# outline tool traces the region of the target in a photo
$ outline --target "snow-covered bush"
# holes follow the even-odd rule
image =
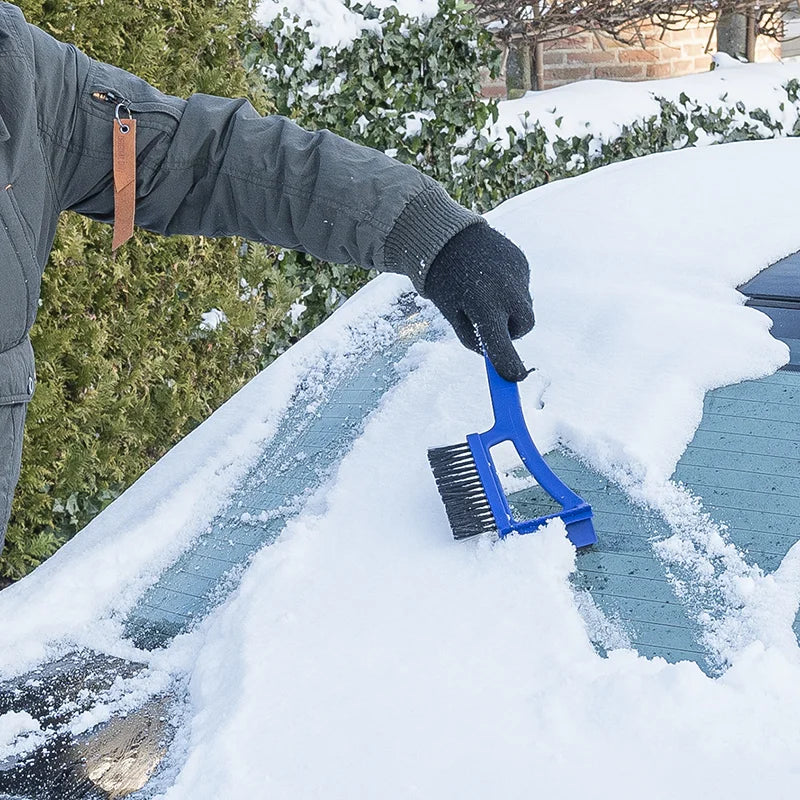
[[[570,109],[559,108],[557,97],[553,96],[546,111],[536,107],[527,117],[519,115],[513,124],[490,126],[479,132],[473,131],[453,148],[452,158],[462,165],[454,180],[473,186],[475,207],[484,212],[504,199],[553,180],[577,175],[598,167],[628,159],[686,147],[796,135],[800,134],[800,102],[798,98],[799,81],[764,78],[762,90],[776,108],[748,107],[731,92],[722,92],[714,100],[693,98],[685,91],[666,93],[664,84],[651,92],[647,110],[615,126],[613,134],[597,128],[608,128],[608,119],[584,122],[581,126],[568,117],[575,104],[573,99]],[[606,89],[598,85],[595,90],[602,94]],[[631,89],[632,105],[638,100]]]
[[[458,138],[469,128],[482,128],[496,113],[496,105],[480,101],[480,64],[499,69],[499,54],[490,35],[476,22],[468,4],[455,0],[442,0],[434,17],[412,17],[402,14],[394,3],[380,9],[354,2],[349,6],[367,25],[358,37],[337,46],[319,46],[319,36],[308,19],[303,22],[284,7],[272,20],[261,39],[250,46],[246,64],[261,66],[269,95],[279,113],[289,116],[310,129],[326,128],[363,144],[385,151],[402,161],[410,163],[448,184],[453,168],[449,152]]]
[[[345,20],[338,18],[340,35],[331,35],[330,26],[294,16],[287,3],[264,3],[261,16],[269,23],[247,46],[245,66],[262,70],[266,90],[277,111],[310,129],[327,129],[412,164],[443,183],[463,204],[475,204],[470,185],[457,179],[460,169],[450,156],[454,144],[465,131],[491,123],[497,107],[479,100],[479,66],[499,69],[499,55],[489,34],[477,23],[467,3],[455,0],[421,4],[420,11],[437,11],[433,16],[409,16],[396,3],[380,3],[381,7],[344,1],[350,10]],[[288,319],[276,335],[286,334],[285,345],[318,323],[343,299],[365,282],[367,273],[347,266],[323,264],[310,257],[287,251],[281,261],[284,272],[305,287],[303,316]],[[314,8],[315,15],[330,14],[329,2]],[[281,346],[274,339],[269,346]]]

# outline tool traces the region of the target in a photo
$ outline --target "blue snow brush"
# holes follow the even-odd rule
[[[491,399],[495,422],[491,429],[483,433],[468,435],[464,444],[428,449],[428,457],[455,539],[460,540],[484,533],[497,531],[501,539],[512,533],[524,534],[534,532],[551,519],[560,517],[565,523],[568,537],[575,547],[584,547],[597,542],[590,505],[566,486],[547,465],[533,442],[524,420],[517,383],[504,380],[496,371],[489,359],[485,357]],[[561,511],[522,521],[514,519],[490,453],[490,448],[507,441],[511,442],[527,468],[541,487],[562,507]]]

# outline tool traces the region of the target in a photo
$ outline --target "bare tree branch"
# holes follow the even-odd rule
[[[663,30],[683,30],[698,20],[715,23],[721,13],[753,13],[757,34],[779,39],[783,36],[783,15],[786,10],[798,8],[798,0],[773,0],[766,2],[751,0],[618,0],[471,0],[480,17],[490,24],[494,32],[501,40],[522,39],[533,45],[565,38],[586,31],[599,31],[625,44],[641,44],[654,26]]]

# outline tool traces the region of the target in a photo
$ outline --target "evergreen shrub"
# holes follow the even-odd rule
[[[243,258],[239,240],[183,237],[164,238],[140,231],[112,258],[110,228],[68,212],[62,216],[44,279],[40,312],[32,333],[40,381],[28,414],[22,472],[0,568],[0,575],[17,579],[43,560],[255,373],[265,361],[261,330],[282,320],[297,294],[280,273],[277,251],[251,247]],[[241,57],[242,33],[252,14],[251,0],[22,0],[20,5],[28,20],[62,41],[70,41],[89,55],[135,72],[163,91],[185,97],[196,91],[232,96],[249,95],[262,113],[269,110],[262,91],[250,84]],[[201,327],[202,315],[215,307],[224,313],[228,321],[209,331]],[[271,303],[265,304],[261,286],[270,286]]]

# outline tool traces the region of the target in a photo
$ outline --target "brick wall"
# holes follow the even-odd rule
[[[578,32],[544,45],[544,88],[548,89],[576,81],[591,79],[605,79],[634,81],[681,76],[706,71],[710,68],[711,56],[716,50],[716,38],[711,24],[692,23],[685,31],[668,31],[652,28],[645,30],[645,47],[631,47],[623,45],[606,36],[583,32]],[[756,61],[772,61],[780,59],[780,44],[760,36],[757,44]],[[486,81],[482,90],[485,96],[506,97],[506,81],[504,76],[495,82]]]

